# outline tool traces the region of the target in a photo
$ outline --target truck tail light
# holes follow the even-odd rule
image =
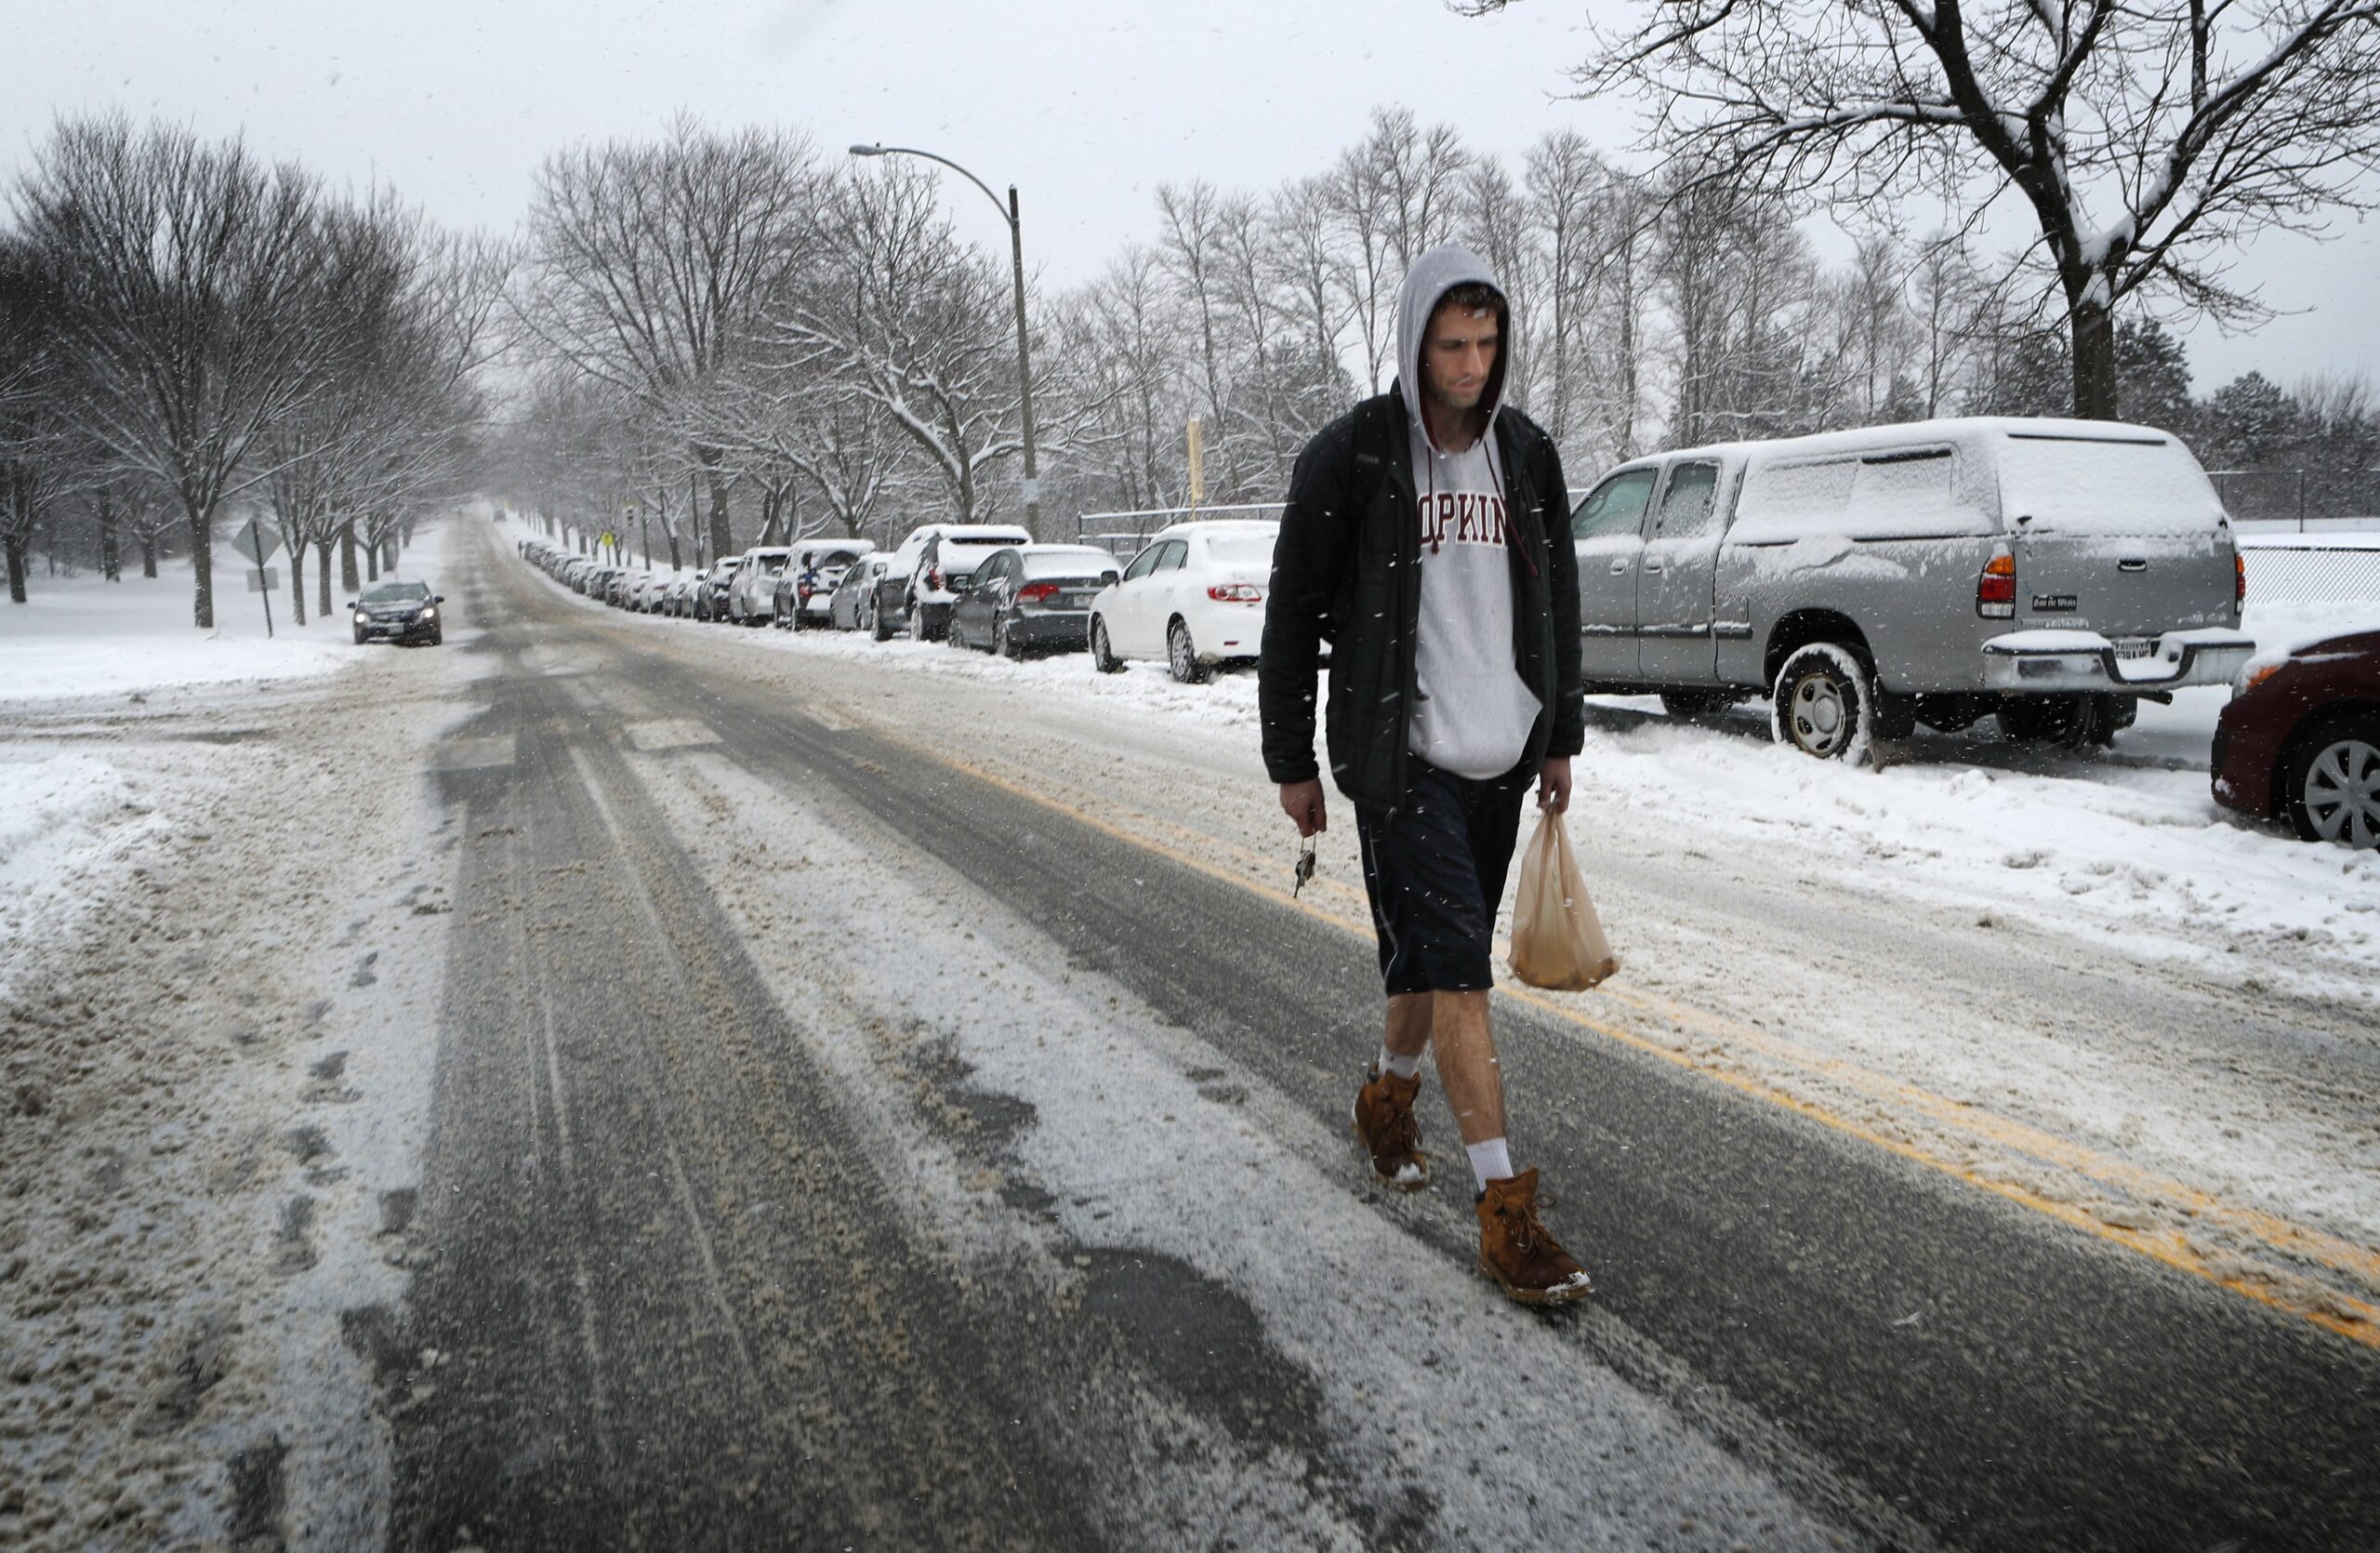
[[[2247,582],[2243,555],[2235,551],[2235,604],[2243,606],[2247,589]]]
[[[1250,584],[1211,585],[1206,591],[1209,597],[1217,602],[1240,603],[1256,603],[1262,601],[1263,595],[1261,589]]]
[[[1977,610],[1979,617],[1996,618],[2013,618],[2016,591],[2015,564],[2012,554],[2004,551],[1990,558],[1979,577],[1977,589]]]
[[[1058,584],[1052,581],[1040,581],[1026,584],[1019,590],[1016,597],[1018,603],[1041,604],[1052,597],[1060,591]]]
[[[929,566],[927,574],[928,588],[934,591],[942,591],[944,586],[942,574],[938,566]]]

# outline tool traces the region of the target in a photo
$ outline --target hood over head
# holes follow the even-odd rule
[[[1405,279],[1398,305],[1398,371],[1412,425],[1427,439],[1427,428],[1421,413],[1424,378],[1421,374],[1421,356],[1431,316],[1448,291],[1465,283],[1481,283],[1505,295],[1491,268],[1471,250],[1458,244],[1445,244],[1428,250],[1416,260]],[[1486,414],[1482,434],[1492,429],[1505,383],[1511,339],[1502,340],[1481,403]],[[1504,310],[1503,333],[1510,335],[1509,304]]]

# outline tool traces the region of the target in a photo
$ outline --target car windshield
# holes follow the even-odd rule
[[[430,596],[427,584],[400,582],[381,584],[363,594],[363,601],[367,604],[390,604],[419,602]]]
[[[1271,535],[1252,535],[1210,536],[1207,546],[1210,556],[1217,563],[1231,565],[1271,564],[1276,540]]]

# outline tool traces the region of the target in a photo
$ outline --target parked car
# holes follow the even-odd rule
[[[1095,665],[1103,673],[1118,671],[1131,659],[1163,659],[1177,682],[1198,683],[1216,665],[1256,657],[1262,641],[1264,604],[1279,523],[1268,520],[1199,520],[1174,524],[1151,537],[1113,585],[1092,604],[1089,644]]]
[[[799,630],[827,624],[831,594],[846,570],[861,556],[876,549],[873,539],[845,538],[805,540],[795,545],[787,566],[777,580],[773,598],[773,617],[777,627]]]
[[[2218,719],[2211,754],[2211,787],[2217,802],[2257,817],[2285,819],[2301,839],[2329,841],[2359,848],[2380,846],[2380,627],[2320,640],[2276,657],[2251,660]]]
[[[889,551],[864,554],[847,569],[830,594],[827,624],[838,630],[870,630],[873,626],[876,588],[892,559]]]
[[[703,573],[695,593],[694,617],[699,620],[715,621],[726,619],[727,594],[734,573],[742,563],[742,555],[721,558]]]
[[[1089,545],[1028,544],[996,550],[974,569],[966,591],[954,601],[947,630],[952,643],[1018,659],[1032,652],[1084,650],[1091,601],[1118,577],[1118,565],[1109,551]]]
[[[1775,737],[1815,757],[1843,757],[1873,737],[1904,737],[1920,723],[1950,732],[1994,715],[2007,737],[2069,745],[2108,742],[2134,719],[2139,697],[2230,680],[2254,648],[2238,630],[2246,577],[2224,508],[2197,461],[2175,437],[2146,427],[2079,420],[1963,418],[1683,450],[1633,460],[1606,474],[1573,511],[1584,674],[1592,691],[1659,694],[1673,714],[1698,715],[1755,695],[1768,698]]]
[[[695,577],[689,576],[681,575],[673,577],[663,591],[656,604],[657,612],[670,617],[682,617],[690,614],[692,591],[695,585]]]
[[[386,579],[371,587],[347,606],[351,617],[354,642],[358,644],[377,640],[441,645],[443,621],[438,607],[445,601],[425,582]]]
[[[878,584],[869,628],[874,638],[881,642],[904,628],[921,640],[936,640],[945,628],[954,578],[960,581],[995,548],[1032,542],[1030,533],[1013,525],[939,524],[919,525],[905,538]],[[940,549],[946,538],[954,546],[945,567]]]
[[[631,574],[624,606],[632,613],[651,613],[661,591],[667,587],[668,579],[665,576],[647,570]]]
[[[790,549],[783,546],[762,546],[746,551],[731,579],[725,596],[725,619],[739,625],[759,625],[770,619],[774,586],[790,560]]]

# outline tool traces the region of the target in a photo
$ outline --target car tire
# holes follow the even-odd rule
[[[926,604],[921,601],[912,601],[908,614],[908,631],[912,640],[920,643],[931,643],[938,638],[932,630]]]
[[[366,639],[364,631],[360,628],[354,628],[353,632],[353,640],[355,644],[361,645],[365,644]]]
[[[1022,646],[1013,639],[1009,617],[1004,614],[996,617],[991,651],[998,657],[1012,661],[1022,661],[1025,655]]]
[[[2354,712],[2327,720],[2293,739],[2282,761],[2281,792],[2283,813],[2299,839],[2310,842],[2326,841],[2360,849],[2380,845],[2380,798],[2372,797],[2373,781],[2380,778],[2380,714]]]
[[[432,632],[429,639],[429,644],[434,646],[443,645],[443,629]]]
[[[1104,619],[1094,617],[1090,630],[1090,647],[1095,670],[1102,673],[1112,674],[1121,672],[1126,667],[1124,661],[1115,656],[1111,649],[1107,630]]]
[[[2013,697],[2003,703],[1996,715],[2003,736],[2011,741],[2065,750],[2077,750],[2094,742],[2100,720],[2096,697],[2090,695],[2043,695]]]
[[[1818,759],[1846,759],[1856,762],[1865,755],[1871,737],[1874,713],[1873,680],[1858,655],[1839,644],[1820,642],[1807,644],[1792,652],[1781,666],[1771,692],[1772,735],[1774,740]]]
[[[870,604],[866,627],[873,640],[879,643],[891,640],[893,633],[884,622],[879,605]]]
[[[1169,669],[1174,680],[1179,684],[1193,684],[1204,683],[1208,677],[1208,670],[1197,659],[1194,643],[1185,622],[1176,616],[1169,624],[1167,635]]]

